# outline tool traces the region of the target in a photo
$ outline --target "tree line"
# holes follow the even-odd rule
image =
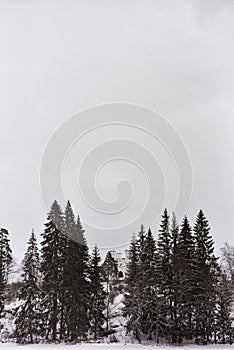
[[[219,260],[214,253],[214,242],[210,233],[209,223],[203,212],[199,211],[194,227],[192,228],[186,215],[179,226],[174,213],[170,219],[166,209],[163,214],[157,239],[153,235],[150,228],[147,232],[142,224],[137,236],[133,235],[130,245],[130,251],[126,278],[123,282],[125,296],[123,314],[125,318],[126,335],[140,342],[147,340],[158,343],[163,340],[171,343],[180,344],[184,341],[191,341],[198,344],[219,343],[232,343],[234,336],[232,325],[233,279],[233,266],[231,262],[231,247],[226,245],[222,250],[227,267],[221,268]],[[109,308],[114,287],[118,281],[118,268],[117,263],[109,251],[103,263],[96,245],[90,255],[79,215],[76,219],[71,205],[68,200],[64,213],[58,202],[54,201],[51,207],[42,237],[40,250],[37,243],[36,234],[32,232],[23,261],[22,283],[17,295],[17,306],[12,309],[15,325],[12,337],[17,343],[58,342],[74,343],[78,341],[93,339],[104,339],[115,332],[111,329]],[[7,230],[0,229],[0,319],[5,317],[6,296],[9,272],[12,261],[12,254]]]
[[[130,249],[130,261],[127,280],[128,290],[126,297],[126,307],[125,311],[128,318],[127,331],[134,334],[134,337],[140,341],[144,339],[153,339],[158,343],[161,339],[165,339],[169,342],[181,344],[184,340],[193,341],[198,344],[219,343],[228,343],[232,344],[234,336],[231,317],[233,297],[233,289],[226,272],[222,270],[218,259],[214,253],[214,242],[210,233],[209,223],[203,212],[199,211],[194,227],[192,228],[186,215],[179,228],[175,215],[170,219],[166,209],[162,218],[157,241],[153,237],[150,228],[146,234],[143,225],[137,237],[133,237]]]

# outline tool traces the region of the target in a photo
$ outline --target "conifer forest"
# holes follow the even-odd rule
[[[220,258],[215,255],[215,248],[209,223],[203,211],[199,211],[193,225],[186,215],[179,224],[174,213],[170,213],[165,209],[162,215],[158,232],[153,232],[141,225],[138,233],[133,235],[126,252],[127,256],[122,266],[116,258],[116,252],[108,251],[103,259],[97,246],[89,249],[80,217],[76,217],[69,200],[64,211],[56,200],[52,204],[42,234],[31,233],[27,245],[19,276],[12,280],[11,276],[15,268],[8,231],[4,227],[0,231],[0,304],[1,341],[21,344],[56,343],[72,344],[81,343],[126,342],[138,344],[198,344],[202,345],[213,344],[232,344],[234,340],[233,315],[232,311],[234,283],[234,247],[226,243],[220,253]]]

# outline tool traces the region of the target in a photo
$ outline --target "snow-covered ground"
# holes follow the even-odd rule
[[[24,346],[31,350],[48,350],[53,349],[62,350],[69,349],[90,350],[94,349],[101,350],[105,350],[109,349],[118,350],[128,350],[139,349],[154,350],[158,348],[162,349],[165,348],[176,349],[178,350],[178,346],[170,346],[166,345],[154,346],[146,346],[135,344],[87,344],[65,345],[60,344],[58,345],[51,345],[45,344],[43,345],[28,345]],[[191,345],[189,346],[182,346],[183,350],[195,350],[205,349],[209,350],[230,349],[234,349],[234,345],[230,346],[231,345],[217,345],[199,346]],[[23,345],[11,344],[0,344],[0,349],[2,350],[6,349],[7,350],[15,350]]]

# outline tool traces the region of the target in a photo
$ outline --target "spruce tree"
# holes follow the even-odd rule
[[[161,278],[160,294],[164,300],[161,310],[162,323],[164,324],[164,328],[162,331],[162,336],[172,342],[173,318],[173,302],[172,298],[173,288],[172,263],[172,238],[170,228],[170,222],[168,213],[166,208],[163,214],[158,235],[157,244],[157,253],[159,257],[159,271]]]
[[[221,273],[219,280],[218,286],[217,301],[217,309],[215,317],[215,342],[218,342],[222,344],[228,344],[226,343],[232,344],[234,340],[234,337],[232,325],[233,320],[232,313],[232,307],[234,299],[233,296],[233,292],[227,277],[226,273]]]
[[[70,239],[74,238],[75,224],[75,215],[72,208],[70,201],[67,201],[66,208],[65,206],[64,224],[64,231],[67,237],[72,238]]]
[[[12,256],[12,252],[10,246],[9,234],[7,230],[1,227],[0,232],[0,317],[1,319],[4,315],[5,299],[6,286],[7,286],[10,269],[13,260]]]
[[[89,312],[89,316],[91,331],[94,336],[94,339],[98,339],[99,337],[103,336],[103,325],[105,321],[104,311],[105,309],[105,300],[106,294],[103,287],[102,280],[102,274],[101,269],[102,269],[100,264],[101,260],[100,254],[97,246],[95,246],[91,257],[89,271],[90,287],[91,291],[90,296]]]
[[[22,282],[23,284],[18,296],[19,304],[15,311],[15,335],[17,343],[23,344],[24,343],[33,343],[37,342],[39,330],[39,318],[40,316],[38,308],[40,294],[39,277],[39,256],[36,238],[33,230],[30,239],[28,243],[28,247],[23,261],[23,267]]]
[[[105,259],[102,265],[102,273],[104,282],[105,282],[108,284],[110,284],[111,280],[117,278],[118,270],[117,263],[113,257],[110,251],[108,251],[106,255]]]
[[[102,265],[102,278],[105,286],[106,296],[106,314],[105,312],[106,318],[106,334],[108,335],[110,331],[110,316],[111,318],[110,311],[111,297],[113,285],[115,282],[117,278],[118,270],[117,263],[113,257],[110,251],[108,251],[106,255],[105,259]]]
[[[179,234],[178,245],[178,268],[177,273],[179,274],[179,278],[177,280],[178,309],[179,321],[179,336],[178,340],[180,344],[183,339],[193,340],[193,332],[194,292],[197,277],[195,261],[195,243],[193,233],[187,217],[185,216],[183,220]]]
[[[159,258],[156,254],[156,243],[154,238],[150,229],[149,229],[145,237],[143,248],[140,252],[139,258],[141,274],[142,292],[141,291],[142,314],[142,323],[141,332],[145,335],[147,339],[152,340],[154,336],[159,337],[159,323],[160,317],[161,301],[158,294],[159,290],[159,276],[158,272],[159,262]]]
[[[67,248],[67,256],[65,270],[66,279],[65,284],[67,289],[65,301],[65,314],[66,340],[70,342],[75,342],[79,339],[86,337],[89,326],[88,312],[90,292],[90,285],[88,281],[88,270],[89,258],[87,242],[84,237],[84,232],[79,217],[75,223],[75,217],[70,202],[68,201],[65,211],[65,232],[68,237]]]
[[[195,254],[196,258],[195,262],[197,275],[196,280],[196,286],[194,290],[195,302],[195,312],[194,316],[195,330],[195,337],[196,343],[206,344],[210,342],[214,331],[213,327],[214,323],[217,292],[216,294],[217,286],[217,281],[219,273],[217,259],[214,254],[214,243],[211,235],[210,234],[210,230],[209,223],[201,209],[198,214],[194,228],[195,244]]]
[[[172,342],[174,343],[181,342],[181,327],[179,313],[180,306],[181,286],[181,275],[179,247],[179,226],[175,215],[173,212],[172,217],[171,229],[172,251],[172,280],[173,278],[172,287],[173,310],[172,333]]]
[[[127,319],[127,332],[128,334],[132,333],[134,338],[140,342],[141,340],[140,331],[141,333],[141,317],[142,309],[139,303],[140,297],[141,283],[139,271],[139,246],[135,235],[133,235],[130,245],[129,262],[127,268],[127,276],[126,280],[127,286],[127,291],[125,295],[125,300],[124,302],[125,306],[124,311],[124,315]]]
[[[148,339],[156,338],[158,343],[161,330],[161,315],[162,299],[159,294],[159,286],[161,283],[160,277],[158,272],[159,262],[159,257],[156,252],[156,244],[150,228],[146,234],[143,224],[141,225],[137,241],[134,235],[131,243],[130,252],[130,261],[128,266],[127,281],[127,290],[125,302],[125,315],[128,317],[127,328],[128,333],[132,333],[135,338],[141,343],[142,336]]]
[[[43,336],[45,336],[46,340],[55,342],[59,340],[58,336],[61,317],[61,300],[64,272],[63,270],[64,266],[64,254],[65,238],[61,231],[63,228],[63,214],[61,208],[58,203],[54,201],[50,210],[47,223],[45,225],[45,229],[42,238],[41,246],[42,244],[41,255],[42,255],[41,268],[42,281],[41,288],[41,314],[43,326],[41,331]]]

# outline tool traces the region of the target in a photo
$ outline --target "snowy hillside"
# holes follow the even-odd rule
[[[100,350],[104,350],[108,349],[119,350],[121,349],[126,350],[141,349],[145,348],[141,345],[131,344],[126,345],[114,344],[108,345],[110,344],[101,344],[89,345],[83,344],[81,345],[71,345],[72,349],[87,350],[92,350],[95,345],[95,349]],[[67,345],[51,345],[45,344],[47,345],[30,345],[29,348],[33,350],[40,350],[55,349],[62,350],[67,349]],[[234,345],[230,346],[226,345],[209,345],[208,347],[207,345],[207,350],[211,350],[228,349],[234,349]],[[0,344],[0,349],[2,350],[6,349],[7,350],[11,350],[18,349],[20,345],[12,344]],[[189,350],[200,349],[200,346],[196,346],[192,345],[190,346],[184,346],[183,348],[184,350],[188,349]],[[178,347],[174,346],[166,346],[160,345],[162,346],[158,346],[160,348],[168,348],[168,347],[172,350],[174,349],[178,349]],[[157,346],[147,346],[147,350],[150,350],[157,349],[157,347]]]

